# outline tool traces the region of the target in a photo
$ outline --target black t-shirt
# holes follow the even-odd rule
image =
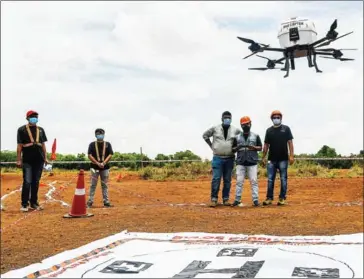
[[[38,164],[43,163],[45,159],[45,154],[44,156],[43,150],[41,146],[35,144],[35,145],[27,147],[23,147],[22,150],[22,159],[23,163]],[[24,125],[19,128],[18,127],[17,136],[17,143],[20,144],[26,144],[31,143],[31,140],[28,134],[26,127],[26,125]],[[39,130],[39,142],[40,144],[48,141],[47,140],[46,134],[43,128],[38,126],[29,126],[30,131],[34,140],[35,143],[36,139],[36,133],[37,127]]]
[[[276,127],[272,126],[266,130],[266,133],[264,142],[268,144],[269,144],[269,149],[268,160],[275,161],[283,161],[288,160],[288,141],[293,139],[293,136],[289,127],[285,125],[280,125],[282,126]]]
[[[109,142],[103,141],[97,142],[99,157],[98,159],[95,145],[95,141],[89,144],[88,153],[88,155],[92,155],[98,162],[102,163],[109,155],[113,155],[114,153],[112,147],[112,146]],[[97,170],[102,170],[109,169],[109,165],[107,164],[103,167],[105,168],[99,168],[98,166],[91,162],[91,167]],[[103,157],[103,147],[104,143],[106,145],[105,148],[105,153]]]

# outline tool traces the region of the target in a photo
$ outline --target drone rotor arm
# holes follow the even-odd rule
[[[321,46],[326,46],[337,40],[353,33],[353,31],[352,31],[350,32],[349,32],[336,38],[332,40],[330,40],[317,46],[316,48],[323,47]]]

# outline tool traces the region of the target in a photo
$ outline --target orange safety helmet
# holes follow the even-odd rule
[[[240,124],[247,124],[251,122],[251,118],[250,120],[249,116],[243,116],[240,120]]]
[[[275,110],[273,111],[272,112],[270,118],[272,119],[274,115],[280,115],[282,119],[283,115],[282,114],[279,110]]]

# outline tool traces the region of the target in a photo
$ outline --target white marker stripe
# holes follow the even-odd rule
[[[76,187],[75,194],[76,195],[85,195],[85,189],[77,189]]]

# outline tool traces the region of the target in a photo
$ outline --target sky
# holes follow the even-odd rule
[[[342,155],[357,154],[363,147],[363,1],[323,2],[306,1],[288,2],[96,2],[59,1],[55,2],[21,2],[1,1],[1,150],[16,150],[16,130],[26,123],[25,115],[28,110],[39,111],[39,125],[45,129],[48,138],[47,149],[51,149],[53,139],[57,138],[57,152],[67,154],[87,153],[88,144],[95,140],[94,130],[100,127],[106,129],[105,140],[111,142],[114,150],[124,153],[139,152],[141,146],[144,153],[153,159],[158,153],[169,154],[188,149],[203,158],[212,159],[211,151],[202,138],[203,132],[212,126],[220,124],[222,111],[232,112],[232,125],[239,127],[239,119],[247,114],[252,120],[252,131],[264,138],[266,129],[272,125],[270,112],[278,108],[283,114],[283,123],[291,128],[294,137],[295,153],[315,153],[324,145],[329,145]],[[296,59],[296,70],[290,72],[290,77],[285,79],[282,71],[249,71],[248,67],[265,67],[267,60],[254,56],[245,60],[241,59],[250,53],[247,45],[236,38],[238,35],[279,48],[278,33],[280,23],[293,16],[308,18],[314,21],[319,38],[325,35],[334,19],[338,20],[338,35],[351,31],[355,33],[333,43],[328,47],[343,48],[357,48],[357,51],[343,51],[345,57],[356,58],[356,61],[346,62],[318,58],[318,66],[324,73],[317,74],[313,68],[308,68],[306,58]],[[280,53],[264,51],[264,56],[274,59],[280,58]]]

